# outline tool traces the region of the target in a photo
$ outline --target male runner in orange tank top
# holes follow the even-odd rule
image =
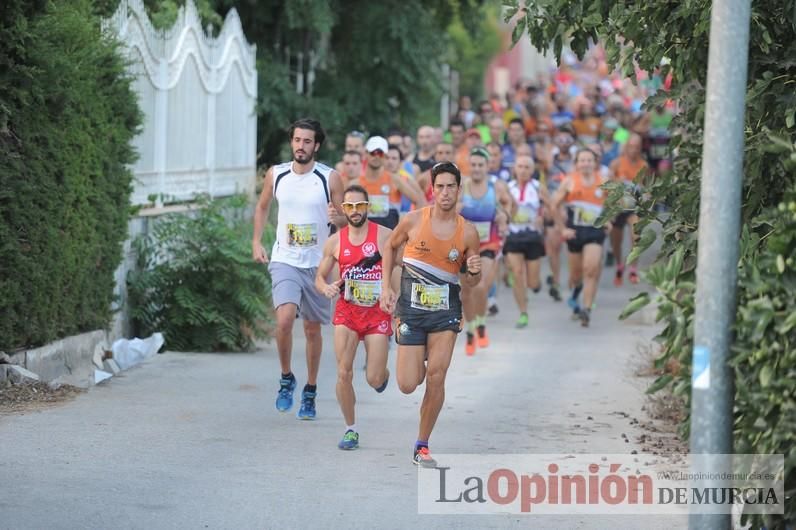
[[[445,379],[452,355],[457,335],[462,328],[462,308],[460,294],[460,271],[465,268],[464,281],[471,287],[479,283],[481,272],[478,233],[474,226],[466,222],[456,211],[461,184],[461,175],[457,165],[447,162],[435,165],[431,171],[431,180],[434,192],[434,205],[410,212],[402,219],[394,231],[384,251],[381,308],[388,313],[396,312],[398,318],[396,341],[398,345],[396,378],[400,391],[410,394],[426,379],[426,388],[421,407],[418,438],[415,444],[413,462],[424,467],[437,467],[429,452],[428,441],[444,401]],[[389,274],[395,263],[395,252],[405,244],[400,294],[397,298],[390,284]]]

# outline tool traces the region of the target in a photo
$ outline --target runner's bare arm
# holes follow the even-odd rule
[[[383,257],[386,248],[393,231],[386,227],[379,225],[378,226],[377,238],[378,242],[378,249]]]
[[[343,200],[344,190],[343,180],[340,173],[336,171],[331,171],[329,182],[331,202],[329,210],[329,220],[339,228],[346,226],[347,221],[345,217],[341,212],[342,209],[341,204]]]
[[[261,193],[255,208],[254,215],[254,226],[252,244],[252,256],[255,261],[261,263],[267,263],[269,258],[266,250],[262,245],[262,236],[265,225],[267,223],[270,210],[270,206],[273,198],[273,168],[269,168],[266,172]]]
[[[424,194],[416,182],[411,178],[404,179],[399,176],[393,178],[394,184],[402,194],[408,198],[417,207],[422,207],[426,205],[426,202]]]
[[[416,180],[418,185],[425,195],[425,192],[428,188],[430,184],[430,169],[419,174]]]
[[[336,257],[338,253],[339,236],[339,232],[329,237],[324,245],[322,258],[317,270],[315,280],[315,285],[317,290],[328,298],[333,298],[339,291],[339,287],[344,280],[342,278],[330,284],[325,282],[337,261]]]
[[[574,231],[570,229],[566,228],[566,215],[565,211],[561,206],[566,197],[569,192],[572,185],[572,181],[571,177],[566,177],[564,179],[554,195],[552,201],[552,213],[556,228],[564,235],[564,239],[568,239],[574,236]]]
[[[382,291],[380,301],[380,306],[382,310],[390,314],[394,311],[397,298],[391,287],[391,276],[396,263],[396,257],[398,249],[407,241],[409,232],[415,225],[421,214],[419,210],[409,213],[402,218],[387,240],[382,251]]]
[[[481,278],[480,241],[476,228],[471,223],[466,223],[464,230],[466,268],[467,272],[464,276],[464,282],[471,287],[477,285]]]
[[[509,219],[516,213],[517,208],[517,204],[513,197],[509,191],[507,184],[503,181],[498,180],[495,184],[497,193],[498,200],[503,209],[506,213]]]

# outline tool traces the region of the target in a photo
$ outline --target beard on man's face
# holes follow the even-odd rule
[[[352,226],[357,227],[364,225],[368,218],[367,213],[363,214],[356,213],[352,215],[356,218],[352,220],[352,216],[346,215],[347,222]]]
[[[294,151],[293,156],[294,161],[303,164],[307,163],[313,159],[313,153],[308,153],[303,150],[297,150],[299,151]]]

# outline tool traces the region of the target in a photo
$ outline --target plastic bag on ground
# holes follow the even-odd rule
[[[124,370],[142,362],[146,359],[155,355],[164,344],[164,338],[162,334],[158,332],[145,339],[136,338],[132,339],[119,339],[113,343],[112,348],[113,357],[120,369]]]

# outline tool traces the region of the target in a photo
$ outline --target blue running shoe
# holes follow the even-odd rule
[[[285,412],[291,409],[293,405],[293,394],[296,384],[296,379],[292,378],[288,379],[280,378],[280,387],[276,401],[276,409],[281,412]]]
[[[359,438],[358,433],[352,430],[347,430],[344,435],[342,439],[338,444],[338,448],[342,450],[353,450],[358,448],[358,440]]]
[[[297,414],[297,419],[308,420],[314,420],[316,416],[315,400],[316,392],[302,391],[302,399],[301,406]]]

